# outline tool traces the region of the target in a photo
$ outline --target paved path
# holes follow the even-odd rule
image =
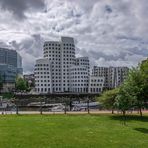
[[[90,111],[90,114],[111,114],[111,111]],[[40,114],[40,112],[38,111],[19,111],[19,114]],[[71,111],[73,112],[66,112],[66,114],[89,114],[88,113],[87,111],[75,111],[77,112]],[[49,115],[56,114],[65,114],[64,112],[41,112],[44,114],[51,114]],[[0,110],[0,114],[16,114],[16,112],[12,111],[11,113],[10,111],[4,112],[2,113]],[[138,114],[138,112],[136,111],[131,112],[133,113],[129,112],[126,114]],[[147,111],[143,111],[143,114],[148,114],[148,109]],[[116,110],[115,113],[115,114],[119,114],[122,112],[118,113]]]

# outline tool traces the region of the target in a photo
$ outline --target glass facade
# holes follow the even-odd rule
[[[5,64],[0,64],[0,75],[4,83],[15,83],[15,81],[17,73],[17,68],[16,68],[13,66]]]
[[[14,83],[15,81],[16,76],[17,74],[21,74],[23,73],[22,64],[22,59],[20,55],[14,50],[4,49],[6,48],[0,48],[0,74],[2,78],[4,83]]]

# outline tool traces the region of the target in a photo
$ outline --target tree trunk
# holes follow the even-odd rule
[[[66,105],[65,103],[64,114],[68,113],[66,112],[67,110]]]
[[[126,112],[127,111],[123,110],[123,124],[126,125]]]
[[[89,101],[88,99],[87,101],[87,108],[88,114],[90,114]]]
[[[114,114],[114,109],[112,109],[112,114]]]
[[[140,106],[139,110],[141,118],[142,116],[142,108]]]

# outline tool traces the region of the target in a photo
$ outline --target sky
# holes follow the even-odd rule
[[[130,67],[135,66],[142,60],[148,57],[148,0],[0,0],[0,47],[10,48],[16,50],[22,56],[24,73],[33,73],[35,60],[43,57],[43,42],[50,40],[60,40],[60,36],[67,36],[74,37],[76,46],[76,56],[88,56],[90,60],[91,66],[95,65],[100,66],[126,66]]]

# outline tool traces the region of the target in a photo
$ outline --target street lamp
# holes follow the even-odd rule
[[[88,114],[90,114],[89,101],[89,97],[87,100],[87,106]]]

